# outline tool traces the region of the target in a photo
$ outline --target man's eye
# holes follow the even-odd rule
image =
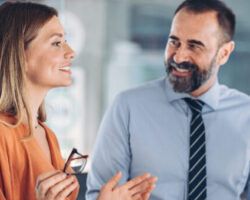
[[[178,47],[180,44],[178,41],[174,40],[169,40],[169,44],[175,47]]]
[[[197,50],[201,48],[197,45],[193,44],[189,44],[189,49],[193,50]]]

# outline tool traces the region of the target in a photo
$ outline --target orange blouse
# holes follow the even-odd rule
[[[34,137],[32,136],[29,138],[24,140],[21,138],[27,137],[28,132],[28,128],[25,124],[20,124],[19,126],[14,128],[6,125],[1,121],[5,121],[9,123],[13,123],[14,118],[6,115],[1,114],[0,117],[0,200],[35,200],[35,187],[37,176],[42,173],[50,171],[55,169],[58,170],[62,170],[64,165],[64,161],[61,155],[58,142],[53,132],[45,125],[41,123],[45,130],[50,150],[51,158],[52,163],[49,162],[45,154],[42,150]],[[77,198],[77,191],[73,192],[68,199],[72,200]]]

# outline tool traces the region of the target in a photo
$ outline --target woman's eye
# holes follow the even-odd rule
[[[59,41],[55,42],[53,42],[52,45],[55,46],[60,47],[61,46],[61,42]]]

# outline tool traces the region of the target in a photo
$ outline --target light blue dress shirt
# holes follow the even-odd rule
[[[119,183],[124,183],[128,180],[145,172],[148,172],[159,178],[156,187],[149,200],[185,200],[187,193],[187,184],[189,149],[189,136],[190,122],[192,113],[182,98],[187,97],[191,97],[187,94],[174,92],[169,82],[164,78],[124,92],[117,96],[114,102],[105,115],[100,127],[97,141],[95,146],[91,171],[89,173],[87,184],[88,189],[87,194],[87,200],[95,200],[101,187],[118,171],[122,171],[123,175],[123,180]],[[239,200],[241,195],[246,187],[249,173],[250,155],[250,97],[236,90],[231,89],[216,82],[208,92],[199,97],[205,104],[202,113],[206,131],[207,184],[207,200]]]

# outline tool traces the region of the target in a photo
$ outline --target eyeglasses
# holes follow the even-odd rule
[[[83,155],[79,153],[78,153],[77,149],[73,148],[64,166],[63,171],[63,172],[67,174],[71,174],[74,175],[83,173],[83,171],[86,165],[87,161],[88,155]]]

